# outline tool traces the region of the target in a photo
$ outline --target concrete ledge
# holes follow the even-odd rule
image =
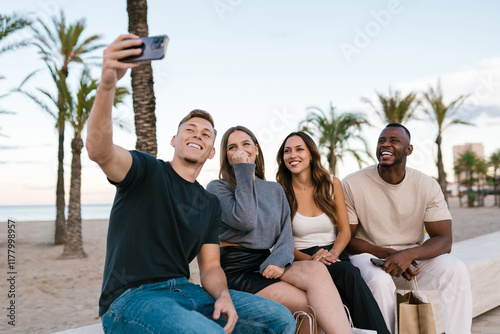
[[[500,305],[500,289],[496,288],[498,284],[498,277],[500,277],[500,231],[469,239],[454,243],[451,254],[463,261],[467,267],[470,275],[473,303],[473,317],[480,315]],[[444,326],[441,314],[439,296],[435,291],[427,292],[428,301],[432,303],[438,333],[444,333]],[[87,326],[54,333],[52,334],[103,334],[101,323],[93,325]],[[198,266],[196,260],[190,263],[191,276],[190,281],[200,284],[200,279]]]
[[[52,334],[104,334],[101,323],[97,324],[91,325],[83,327],[76,328],[58,332]]]
[[[467,267],[470,275],[473,303],[473,318],[500,305],[500,292],[498,285],[500,274],[500,231],[458,242],[453,245],[451,254],[463,261]]]

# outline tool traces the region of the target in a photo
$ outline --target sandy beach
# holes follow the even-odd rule
[[[62,254],[63,246],[55,246],[51,244],[54,233],[54,222],[16,222],[16,327],[8,326],[7,310],[8,302],[7,293],[9,289],[7,273],[6,222],[0,222],[0,289],[3,313],[0,318],[0,332],[39,333],[49,333],[99,323],[97,312],[104,263],[107,228],[108,220],[85,220],[83,224],[84,249],[89,256],[83,259],[57,260],[58,256]],[[500,230],[500,208],[491,206],[493,198],[489,196],[486,201],[486,206],[482,208],[460,208],[456,198],[450,199],[450,207],[453,217],[453,230],[454,242]]]

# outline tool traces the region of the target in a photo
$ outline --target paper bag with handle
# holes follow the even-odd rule
[[[410,282],[410,292],[404,294],[396,293],[397,326],[399,330],[399,334],[436,334],[436,328],[433,313],[432,306],[420,292],[417,283],[415,276]]]

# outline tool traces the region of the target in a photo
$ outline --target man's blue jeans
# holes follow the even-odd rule
[[[146,284],[127,290],[113,302],[108,310],[102,317],[102,325],[105,333],[224,333],[223,328],[225,321],[222,315],[218,321],[212,320],[214,300],[201,286],[191,283],[185,277],[158,283]],[[238,315],[238,320],[233,333],[295,333],[295,322],[289,310],[282,305],[261,297],[239,291],[229,290]]]

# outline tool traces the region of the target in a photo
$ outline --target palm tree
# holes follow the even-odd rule
[[[93,35],[84,39],[82,35],[86,24],[84,18],[72,24],[67,24],[64,14],[61,10],[59,17],[52,17],[52,25],[47,25],[43,20],[38,19],[32,27],[35,39],[34,45],[38,48],[38,52],[47,65],[60,73],[60,80],[64,81],[68,76],[71,63],[83,63],[83,56],[104,46],[96,43],[101,37],[98,35]],[[64,141],[65,125],[67,118],[67,112],[63,97],[59,93],[58,102],[58,112],[56,120],[56,127],[58,131],[58,165],[56,195],[56,217],[55,244],[60,244],[64,243],[65,209],[64,170]]]
[[[312,135],[318,137],[318,146],[326,151],[330,170],[333,174],[337,174],[337,161],[342,159],[347,153],[352,154],[357,161],[360,168],[365,161],[359,151],[360,150],[350,148],[349,143],[353,140],[357,140],[364,144],[365,150],[361,152],[368,157],[373,160],[373,158],[369,152],[366,141],[360,134],[362,125],[369,125],[368,121],[361,114],[353,113],[345,113],[337,115],[331,102],[328,114],[327,114],[317,107],[309,107],[305,109],[310,111],[305,120],[299,124],[299,129]]]
[[[155,99],[152,68],[150,62],[145,62],[136,68],[132,69],[131,73],[133,96],[133,105],[135,117],[135,125],[137,141],[136,144],[136,149],[157,156],[157,150],[156,126],[155,103]],[[127,10],[129,18],[129,32],[142,37],[148,36],[147,11],[147,0],[127,0]]]
[[[76,98],[73,98],[68,88],[64,74],[62,72],[47,64],[55,86],[55,94],[45,89],[37,88],[35,93],[31,93],[23,89],[22,86],[17,90],[32,100],[57,121],[63,108],[65,115],[65,119],[69,121],[74,131],[74,137],[71,144],[72,150],[72,156],[70,190],[70,194],[68,215],[68,219],[63,228],[65,235],[63,236],[64,246],[62,258],[82,257],[86,256],[83,250],[81,234],[81,203],[80,199],[81,179],[81,153],[83,146],[83,141],[81,137],[82,132],[87,120],[95,98],[94,93],[97,87],[97,81],[90,79],[87,71],[83,71],[79,84]],[[130,93],[125,87],[116,87],[114,105],[122,103],[125,96]],[[121,127],[124,125],[119,122],[113,122]]]
[[[465,101],[468,96],[463,94],[446,105],[443,101],[443,94],[441,88],[440,80],[438,80],[436,89],[429,87],[429,91],[424,94],[424,98],[430,106],[431,110],[424,110],[438,126],[437,136],[435,142],[437,145],[437,156],[436,165],[438,169],[438,180],[446,200],[447,198],[447,186],[446,175],[443,164],[441,145],[443,132],[450,126],[458,124],[469,125],[473,125],[461,118],[456,114]]]
[[[376,92],[376,94],[380,103],[380,108],[375,105],[372,101],[364,97],[361,100],[366,103],[370,104],[375,111],[384,123],[407,123],[410,119],[414,118],[414,114],[417,108],[420,104],[420,102],[417,98],[417,93],[411,92],[407,95],[403,97],[400,91],[391,92],[393,91],[389,87],[389,93],[386,97],[384,94]]]
[[[97,80],[90,78],[87,70],[83,70],[75,100],[65,86],[63,90],[63,96],[68,107],[69,121],[73,129],[73,138],[71,143],[72,153],[70,194],[68,214],[68,218],[65,230],[65,239],[63,253],[60,257],[64,259],[71,258],[79,258],[87,256],[83,249],[81,218],[81,154],[84,144],[82,138],[82,133],[88,119],[93,104],[95,99],[95,92],[98,85]],[[116,91],[114,105],[123,102],[123,97],[129,93],[124,87],[118,87]]]
[[[454,171],[457,183],[457,189],[459,201],[459,206],[461,207],[463,206],[462,201],[462,195],[461,188],[462,184],[461,175],[463,171],[463,167],[461,165],[459,160],[456,160],[454,164]]]
[[[500,202],[498,193],[497,192],[497,172],[500,166],[500,149],[498,149],[498,150],[490,155],[489,160],[490,165],[493,167],[493,172],[494,172],[493,176],[494,194],[494,206],[500,206]]]
[[[475,196],[473,192],[474,173],[476,169],[478,158],[474,152],[470,151],[467,151],[459,156],[458,162],[462,169],[466,174],[467,178],[468,189],[467,191],[468,207],[473,207],[475,200]]]
[[[21,30],[31,25],[31,21],[29,18],[21,16],[18,14],[14,13],[10,16],[0,14],[0,41],[7,37],[7,36],[12,35],[16,32]],[[21,41],[14,41],[11,43],[4,46],[0,47],[0,54],[9,51],[15,50],[18,48],[29,45],[29,41],[23,40]]]
[[[27,18],[14,13],[10,16],[0,14],[0,42],[3,43],[8,36],[12,36],[17,32],[31,25],[31,21]],[[12,51],[25,46],[29,45],[29,41],[23,40],[21,41],[14,41],[5,45],[0,45],[0,55],[8,51]],[[0,110],[0,114],[13,114],[15,113],[4,110]],[[0,99],[7,97],[10,94],[1,94]],[[2,76],[0,76],[0,80],[5,78]],[[1,134],[0,132],[0,136],[4,136]]]
[[[478,195],[478,206],[483,207],[484,205],[485,190],[484,188],[486,184],[486,180],[489,166],[487,162],[483,159],[477,159],[476,164],[476,170],[478,181],[477,193]]]

